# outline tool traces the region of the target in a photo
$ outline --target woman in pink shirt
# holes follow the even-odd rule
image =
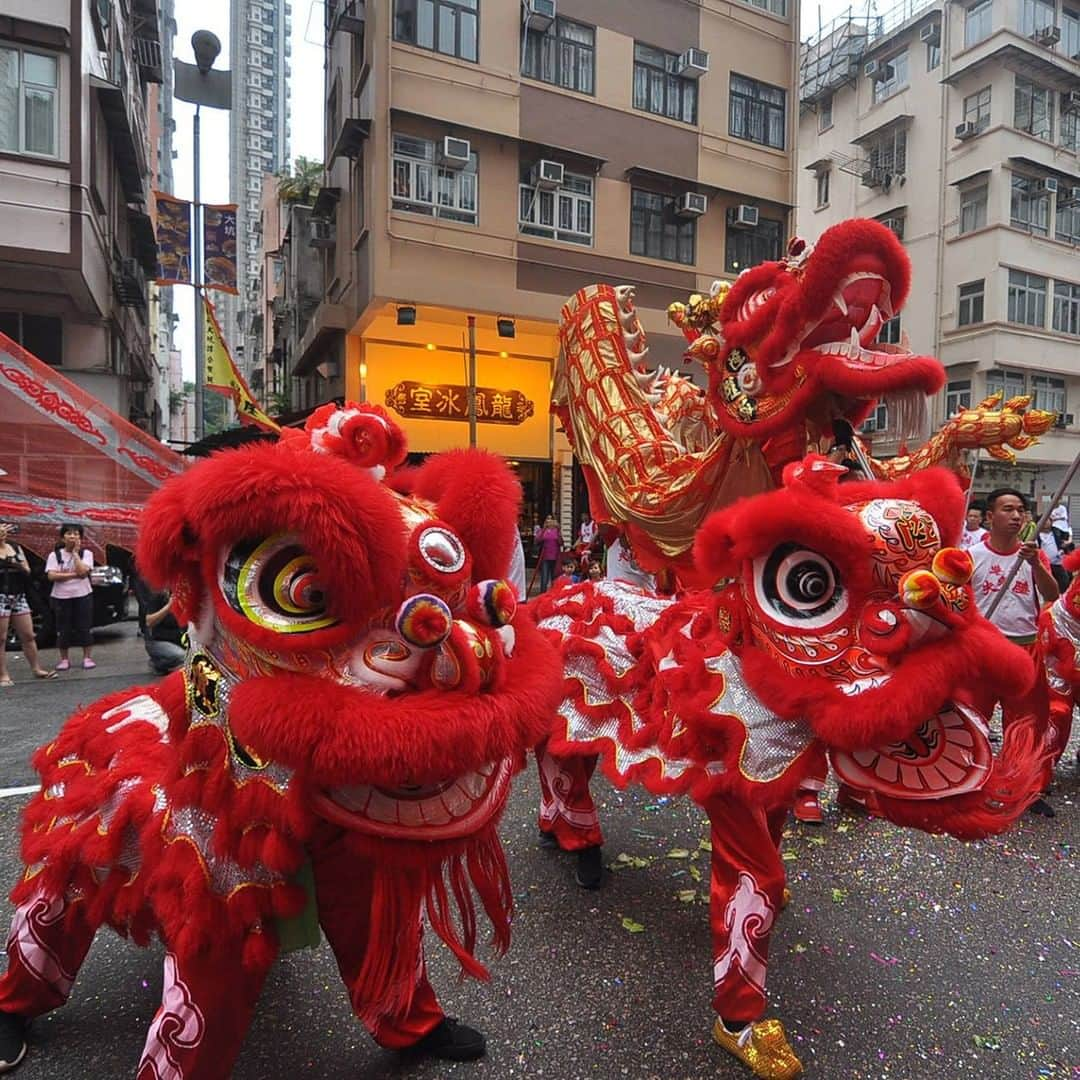
[[[51,598],[56,620],[57,637],[60,660],[56,667],[57,672],[70,669],[69,650],[72,645],[80,645],[83,651],[83,669],[91,669],[97,666],[91,657],[92,638],[91,633],[93,606],[90,572],[93,566],[93,553],[82,547],[84,535],[82,526],[64,523],[60,528],[60,541],[46,561],[46,575],[52,583]]]
[[[549,588],[554,580],[557,565],[562,545],[562,538],[554,516],[548,515],[545,519],[543,527],[534,529],[534,539],[538,546],[539,551],[538,555],[540,570],[540,591],[544,592]]]

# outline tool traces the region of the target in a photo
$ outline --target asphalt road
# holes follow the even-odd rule
[[[983,1080],[1080,1077],[1080,905],[1076,855],[1080,830],[1080,788],[1072,765],[1062,766],[1057,785],[1055,820],[1029,817],[1008,837],[967,845],[828,810],[825,827],[812,831],[793,826],[784,848],[794,900],[774,932],[769,980],[773,1014],[782,1017],[811,1077],[836,1080],[978,1077]],[[639,792],[619,793],[597,780],[611,863],[631,856],[598,893],[584,893],[572,883],[570,859],[534,846],[537,785],[531,768],[517,784],[502,827],[518,905],[511,953],[493,962],[491,984],[459,983],[446,949],[429,938],[430,973],[447,1011],[485,1029],[490,1056],[479,1064],[409,1063],[377,1048],[352,1018],[328,948],[288,956],[275,965],[235,1075],[240,1080],[303,1076],[327,1078],[511,1078],[675,1080],[749,1075],[711,1043],[708,906],[677,895],[707,888],[707,854],[697,849],[708,829],[688,800],[659,801]],[[161,949],[141,950],[103,931],[84,966],[67,1007],[36,1023],[21,1080],[76,1080],[132,1076],[160,991]],[[51,736],[72,706],[145,678],[145,665],[129,624],[98,650],[99,669],[44,683],[27,682],[25,665],[12,664],[18,686],[0,693],[0,789],[32,783],[27,753]],[[26,796],[0,798],[0,878],[12,884],[18,875],[17,818]],[[630,934],[624,918],[644,928]]]

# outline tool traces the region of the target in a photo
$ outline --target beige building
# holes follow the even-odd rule
[[[853,216],[875,217],[889,224],[904,242],[913,262],[914,289],[903,314],[883,329],[884,338],[895,341],[906,331],[915,350],[940,356],[948,371],[948,385],[935,407],[938,424],[958,407],[1003,388],[1007,397],[1027,392],[1039,407],[1060,412],[1059,426],[1013,468],[983,461],[976,487],[981,493],[1006,482],[1037,496],[1055,487],[1080,447],[1080,120],[1080,4],[1057,0],[980,0],[967,4],[915,1],[881,17],[836,20],[803,48],[800,80],[798,230],[811,239],[834,222]],[[876,449],[891,451],[886,408],[872,420]],[[1080,517],[1080,496],[1072,506]]]
[[[154,230],[148,211],[148,85],[162,80],[158,1],[6,0],[0,7],[0,329],[124,416],[156,433],[155,368],[149,329],[148,274],[153,275],[156,261]]]
[[[330,0],[326,7],[326,183],[314,206],[311,234],[324,262],[325,296],[306,328],[290,377],[326,371],[325,391],[385,403],[406,425],[414,452],[468,444],[464,411],[468,317],[475,317],[480,418],[477,441],[518,461],[532,508],[543,511],[568,492],[569,452],[549,423],[548,398],[560,306],[568,295],[589,282],[635,283],[654,362],[679,363],[685,342],[665,322],[667,304],[763,258],[778,256],[785,244],[795,192],[794,165],[797,2],[793,0],[650,0],[535,0],[480,3],[476,0]]]

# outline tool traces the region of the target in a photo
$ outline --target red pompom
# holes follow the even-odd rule
[[[395,624],[398,632],[404,640],[420,648],[432,648],[438,646],[450,635],[453,625],[453,615],[447,604],[440,597],[423,593],[411,597],[402,603],[398,611]]]
[[[467,600],[467,613],[472,620],[489,626],[498,627],[509,624],[515,616],[517,607],[517,597],[512,587],[506,580],[485,580],[472,587]]]

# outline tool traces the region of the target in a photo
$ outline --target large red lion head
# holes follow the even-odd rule
[[[916,401],[941,389],[944,371],[935,358],[913,355],[906,345],[878,343],[881,327],[901,310],[910,289],[910,263],[901,243],[887,227],[871,219],[851,219],[827,229],[814,246],[795,239],[785,259],[760,264],[741,273],[730,289],[708,298],[694,297],[689,305],[675,304],[668,312],[691,342],[689,354],[707,365],[712,405],[722,428],[734,436],[768,437],[792,426],[812,412],[821,424],[842,417],[859,424],[880,397],[899,394]]]

